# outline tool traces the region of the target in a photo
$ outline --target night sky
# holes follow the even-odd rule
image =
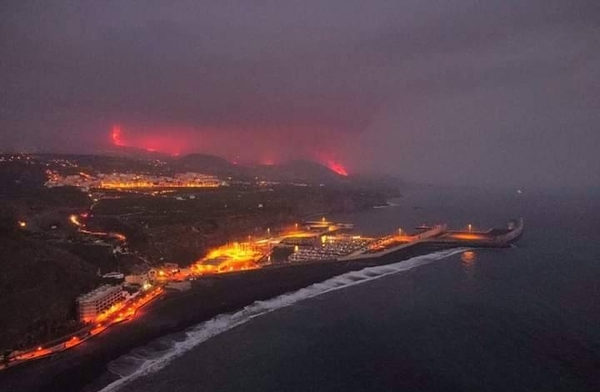
[[[27,151],[102,152],[115,143],[177,154],[196,152],[216,154],[241,162],[275,163],[298,158],[341,162],[352,172],[382,171],[416,182],[527,188],[538,186],[599,186],[600,178],[600,0],[461,0],[201,1],[48,1],[4,0],[0,2],[0,150]],[[121,129],[117,140],[113,137],[115,124]]]

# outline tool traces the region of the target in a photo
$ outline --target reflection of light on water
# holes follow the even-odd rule
[[[466,274],[470,277],[472,277],[474,272],[475,265],[476,259],[476,255],[474,251],[466,251],[461,254],[461,262],[464,270]]]
[[[474,251],[466,251],[461,254],[461,260],[465,266],[469,266],[473,265],[476,260],[476,256]]]

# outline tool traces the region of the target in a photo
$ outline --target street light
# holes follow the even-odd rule
[[[472,231],[472,224],[468,224],[468,230],[470,234]]]

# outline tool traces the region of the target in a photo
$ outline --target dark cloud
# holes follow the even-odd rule
[[[298,1],[190,1],[171,3],[160,1],[103,1],[3,1],[0,10],[0,145],[28,149],[100,150],[108,141],[109,127],[119,122],[132,143],[170,144],[173,149],[199,150],[252,159],[327,156],[345,161],[354,170],[383,169],[413,180],[506,185],[592,185],[600,183],[598,136],[600,85],[600,10],[596,1],[516,0]]]

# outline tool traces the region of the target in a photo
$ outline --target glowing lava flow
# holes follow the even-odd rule
[[[223,132],[221,133],[234,135],[229,137],[214,134],[215,129],[186,129],[182,128],[164,129],[160,132],[155,128],[144,130],[138,127],[137,132],[132,132],[127,128],[123,128],[117,124],[113,124],[110,135],[110,141],[113,146],[157,152],[177,156],[183,153],[203,151],[212,154],[220,154],[231,159],[234,165],[255,162],[257,156],[260,164],[268,166],[284,162],[285,151],[279,152],[272,148],[265,150],[265,145],[255,145],[253,138],[251,143],[244,143],[248,141],[238,133],[233,132]],[[298,146],[298,151],[294,158],[310,159],[320,163],[339,175],[344,177],[349,175],[347,168],[338,160],[333,152],[325,151],[314,151],[302,153],[302,146]],[[232,146],[231,141],[239,139],[239,143],[236,147]],[[254,148],[245,148],[241,152],[238,146],[250,147]],[[248,161],[247,157],[252,155],[252,159]],[[240,155],[234,154],[237,150]]]
[[[335,159],[332,153],[324,152],[318,152],[312,156],[319,162],[337,174],[345,177],[349,175],[348,171],[344,165]]]
[[[112,135],[111,133],[113,143],[114,145],[122,147],[126,146],[124,142],[122,141],[121,136],[121,129],[118,125],[114,125],[112,129]]]
[[[126,147],[144,150],[151,152],[158,152],[178,156],[188,141],[185,139],[178,138],[171,135],[161,136],[141,136],[124,138],[124,133],[119,125],[113,125],[110,136],[113,145],[119,147]]]
[[[349,174],[344,166],[340,163],[329,160],[327,163],[328,168],[335,172],[336,173],[342,176],[348,176]]]

